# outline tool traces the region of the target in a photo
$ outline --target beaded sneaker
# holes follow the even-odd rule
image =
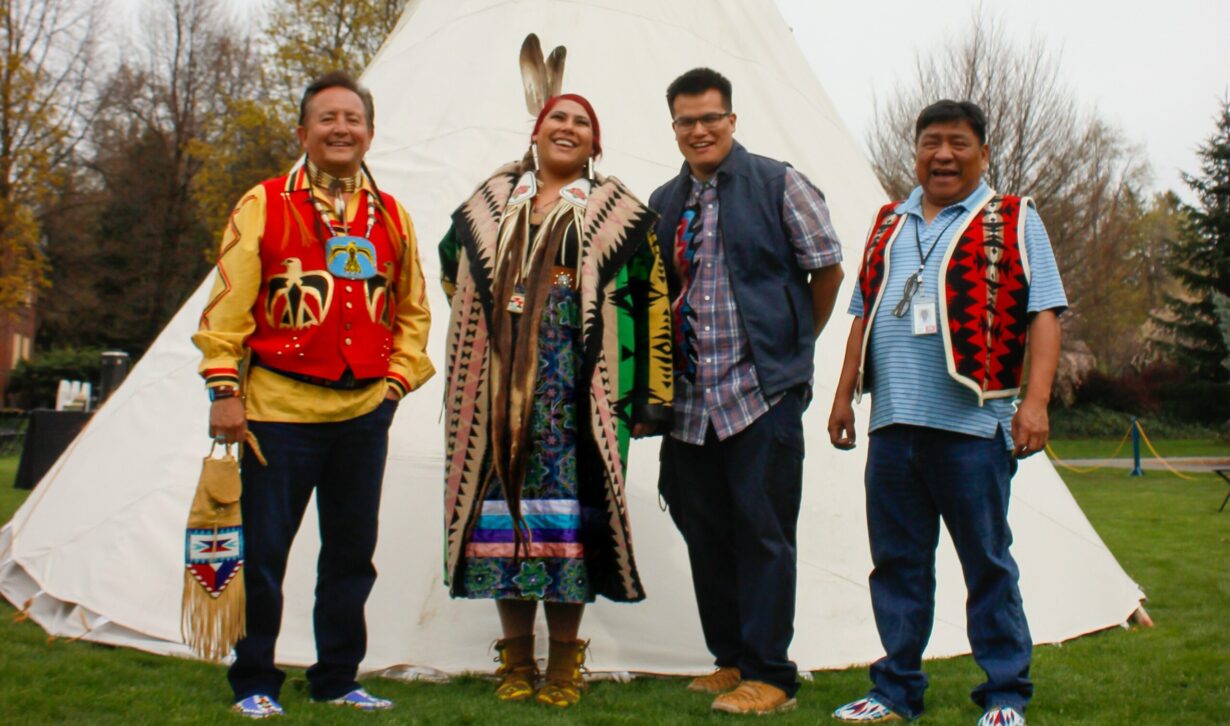
[[[391,709],[394,705],[393,701],[372,696],[363,689],[359,688],[352,691],[339,698],[328,700],[329,704],[351,707],[361,711],[374,711]]]
[[[1026,721],[1023,715],[1013,707],[1003,706],[998,706],[987,709],[977,723],[977,726],[1025,726]]]
[[[770,684],[758,681],[744,680],[733,690],[716,697],[711,706],[712,710],[729,713],[765,715],[790,711],[797,707],[796,699],[789,697],[786,692]]]
[[[246,718],[255,719],[262,719],[286,715],[284,709],[271,697],[261,694],[256,694],[243,699],[237,702],[231,707],[232,711]]]
[[[717,694],[732,690],[738,686],[741,680],[741,672],[736,666],[721,667],[709,674],[695,678],[688,684],[687,690],[694,692]]]
[[[897,714],[873,697],[868,696],[846,704],[837,709],[833,713],[833,718],[839,721],[853,723],[878,723],[901,720],[901,716]]]

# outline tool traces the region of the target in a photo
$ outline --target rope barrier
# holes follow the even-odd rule
[[[1076,473],[1083,474],[1091,473],[1105,467],[1107,465],[1099,465],[1085,468],[1072,466],[1065,463],[1054,450],[1048,440],[1045,449],[1051,457],[1053,463]],[[1131,433],[1131,428],[1130,426],[1113,452],[1104,459],[1114,459],[1128,439]]]
[[[1156,459],[1160,461],[1166,469],[1181,479],[1189,480],[1193,480],[1196,478],[1184,474],[1180,472],[1173,467],[1158,453],[1145,433],[1142,427],[1137,420],[1137,428],[1142,438]]]
[[[1177,477],[1186,480],[1195,480],[1195,478],[1177,470],[1157,451],[1145,433],[1138,419],[1135,424],[1141,438],[1155,458],[1168,470]],[[1086,474],[1094,472],[1107,466],[1103,464],[1091,467],[1076,467],[1066,464],[1052,447],[1049,440],[1045,448],[1051,459],[1052,463],[1078,474]],[[1130,436],[1132,431],[1132,424],[1112,453],[1108,456],[1102,458],[1109,460],[1115,458]]]

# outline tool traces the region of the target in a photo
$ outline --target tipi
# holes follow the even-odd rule
[[[862,496],[863,450],[836,452],[827,442],[825,424],[848,325],[845,309],[866,226],[885,195],[770,0],[410,0],[397,28],[364,76],[376,99],[376,139],[368,160],[379,184],[402,200],[414,219],[428,276],[436,275],[435,243],[445,231],[451,211],[490,170],[524,152],[532,122],[525,113],[516,58],[523,37],[535,31],[547,47],[568,46],[565,90],[587,94],[600,116],[606,153],[599,170],[618,176],[643,197],[680,168],[663,94],[671,78],[696,65],[714,66],[733,80],[738,139],[758,153],[789,160],[825,192],[846,251],[847,281],[832,323],[818,344],[815,401],[805,418],[808,452],[800,536],[797,632],[791,656],[806,670],[869,662],[881,654],[866,591],[869,565]],[[179,631],[183,525],[206,442],[207,402],[195,371],[198,357],[189,340],[207,293],[207,282],[178,313],[117,393],[110,399],[0,534],[0,591],[51,633],[167,653],[186,654]],[[450,601],[442,584],[442,387],[439,377],[404,401],[395,421],[382,510],[377,583],[368,607],[371,638],[365,671],[404,666],[448,672],[488,670],[497,621],[491,603]],[[1017,476],[1011,515],[1026,607],[1037,642],[1054,642],[1122,623],[1144,595],[1118,565],[1045,458],[1027,459]],[[636,606],[599,602],[586,617],[584,633],[594,641],[590,666],[597,671],[696,672],[710,666],[695,613],[683,543],[657,502],[657,441],[636,443],[629,468],[631,524],[649,600]],[[310,615],[317,533],[310,509],[291,559],[279,659],[290,665],[314,660]],[[956,557],[946,542],[940,555],[937,619],[929,656],[966,653],[962,583]],[[446,317],[446,300],[434,284],[430,301],[438,322]],[[430,350],[435,361],[443,357],[443,325],[436,322]]]

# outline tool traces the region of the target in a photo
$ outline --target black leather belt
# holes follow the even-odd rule
[[[384,380],[384,377],[372,378],[355,378],[352,370],[347,367],[339,379],[334,380],[277,369],[267,364],[254,355],[252,359],[253,364],[284,377],[300,382],[336,390],[357,390],[367,387]]]

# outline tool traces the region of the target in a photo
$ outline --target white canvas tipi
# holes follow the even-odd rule
[[[546,47],[568,46],[565,90],[587,94],[600,116],[606,153],[599,170],[618,176],[643,198],[680,166],[663,95],[670,79],[693,66],[709,65],[733,79],[737,138],[755,152],[791,161],[825,192],[845,248],[847,279],[833,321],[818,346],[815,402],[806,415],[807,454],[800,532],[797,632],[791,656],[806,670],[874,661],[880,654],[866,585],[870,566],[863,511],[862,474],[865,447],[845,454],[829,447],[825,426],[849,320],[844,314],[865,229],[885,196],[770,0],[411,0],[399,25],[363,78],[376,96],[376,139],[368,161],[380,185],[403,201],[415,221],[428,278],[437,277],[435,248],[452,211],[495,166],[523,154],[532,122],[525,113],[515,57],[526,33],[537,32]],[[0,535],[0,591],[51,633],[169,653],[186,654],[179,631],[183,525],[206,443],[207,402],[195,371],[198,355],[189,340],[208,290],[200,288]],[[450,601],[442,584],[442,384],[439,376],[403,402],[394,422],[381,516],[377,583],[368,606],[370,641],[365,671],[403,665],[449,672],[491,669],[488,646],[499,633],[494,608],[489,602]],[[1047,460],[1027,459],[1016,478],[1011,513],[1026,609],[1037,642],[1054,642],[1124,622],[1143,595],[1102,543]],[[637,605],[596,604],[582,629],[593,641],[591,667],[598,671],[697,672],[710,666],[697,620],[684,547],[656,495],[657,441],[635,444],[629,472],[632,532],[649,600]],[[312,663],[311,605],[317,539],[310,510],[291,558],[279,659],[288,664]],[[963,584],[948,541],[941,547],[936,625],[929,656],[966,653]],[[441,361],[446,300],[433,284],[431,356]]]

